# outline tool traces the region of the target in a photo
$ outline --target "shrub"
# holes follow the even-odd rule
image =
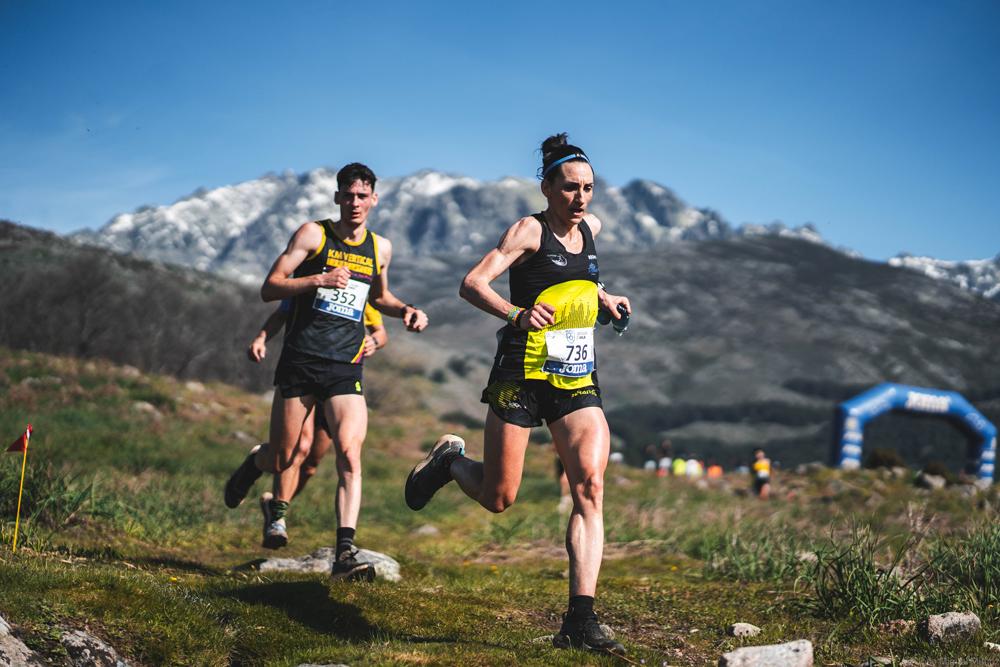
[[[864,467],[869,469],[884,468],[907,467],[901,455],[896,450],[883,448],[874,448],[869,454],[865,462]]]

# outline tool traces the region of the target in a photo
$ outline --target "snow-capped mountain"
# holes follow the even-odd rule
[[[73,235],[75,240],[162,261],[208,270],[249,283],[259,282],[273,259],[281,252],[292,232],[305,221],[340,215],[332,199],[337,187],[334,171],[321,168],[299,175],[290,172],[209,190],[200,190],[169,205],[143,208],[117,216],[97,231],[86,230]],[[401,178],[378,181],[379,202],[370,218],[370,228],[391,239],[399,255],[470,254],[489,250],[506,227],[525,214],[545,207],[537,182],[511,177],[491,182],[426,170]],[[690,207],[668,188],[646,180],[635,180],[620,188],[599,183],[591,209],[604,223],[600,241],[601,251],[638,250],[676,241],[726,238],[745,235],[779,234],[823,242],[812,226],[789,229],[779,223],[735,229],[714,210]]]
[[[914,270],[934,278],[949,281],[965,289],[980,293],[987,298],[1000,301],[1000,253],[992,259],[961,261],[948,261],[902,253],[888,260],[890,265]]]

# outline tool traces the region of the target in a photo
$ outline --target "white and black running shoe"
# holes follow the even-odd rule
[[[404,493],[406,503],[411,510],[421,510],[438,490],[452,480],[450,465],[458,457],[464,455],[465,443],[463,439],[453,434],[446,434],[438,440],[424,459],[413,468],[406,481]]]
[[[624,647],[621,643],[613,639],[599,622],[595,614],[582,619],[572,617],[567,612],[563,617],[562,625],[558,633],[552,637],[553,646],[557,648],[578,648],[591,651],[611,653],[621,655],[625,652]]]
[[[273,520],[270,506],[270,502],[273,497],[272,492],[266,492],[260,496],[260,506],[263,518],[262,547],[268,549],[278,549],[286,546],[288,542],[288,537],[287,530],[284,518]]]

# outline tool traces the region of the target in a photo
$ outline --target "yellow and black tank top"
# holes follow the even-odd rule
[[[363,360],[365,329],[364,314],[372,281],[380,272],[376,236],[367,229],[363,239],[355,244],[339,239],[334,232],[334,223],[328,219],[317,222],[324,232],[320,245],[294,272],[294,277],[313,275],[342,266],[351,270],[351,278],[346,289],[320,288],[297,295],[292,299],[292,309],[286,328],[284,345],[292,350],[340,362],[361,364]]]
[[[569,253],[551,231],[543,213],[533,215],[542,227],[539,250],[524,262],[509,269],[510,301],[518,307],[529,308],[541,301],[555,307],[555,323],[543,330],[528,332],[507,324],[497,332],[498,348],[491,376],[491,380],[509,380],[530,379],[545,380],[559,389],[574,389],[592,386],[596,361],[594,345],[594,330],[598,309],[598,290],[599,270],[593,234],[585,221],[578,224],[584,240],[580,254]]]

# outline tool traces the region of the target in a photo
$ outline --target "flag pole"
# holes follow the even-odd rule
[[[25,434],[25,439],[22,463],[22,468],[19,489],[14,534],[13,541],[12,552],[16,553],[18,533],[19,529],[19,520],[25,473],[27,452],[30,439],[31,428],[30,424]]]

